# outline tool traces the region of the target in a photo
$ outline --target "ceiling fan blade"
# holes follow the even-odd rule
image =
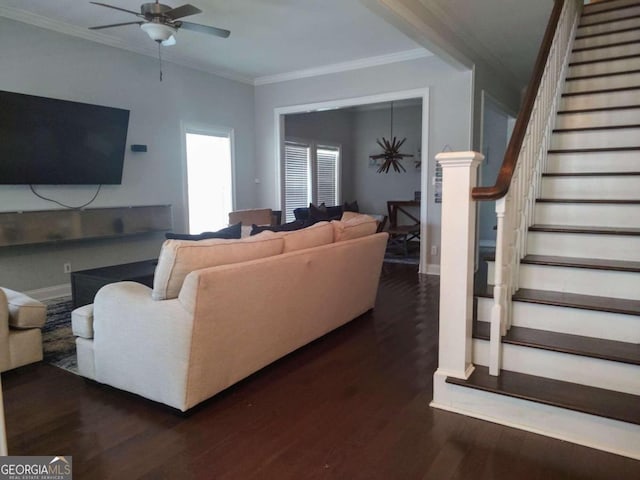
[[[90,30],[97,30],[109,28],[136,24],[137,25],[141,25],[146,22],[138,21],[134,21],[136,22],[128,22],[113,24],[99,26],[93,27],[89,27]]]
[[[184,29],[217,36],[220,37],[225,38],[229,37],[231,31],[223,29],[189,22],[180,22],[179,21],[180,25],[175,24],[180,28],[184,28]]]
[[[140,12],[137,12],[118,7],[98,2],[89,2],[89,3],[100,6],[121,11],[132,14],[137,16],[141,16]]]
[[[190,4],[186,4],[179,7],[174,8],[168,11],[164,12],[164,15],[174,20],[188,16],[197,14],[202,13],[202,10]]]

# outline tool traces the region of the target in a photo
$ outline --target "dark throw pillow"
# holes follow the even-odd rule
[[[354,212],[359,213],[359,208],[357,200],[356,201],[349,203],[350,202],[345,202],[343,206],[343,211],[345,212],[349,211],[350,212]]]
[[[214,232],[205,232],[195,235],[186,234],[166,233],[165,236],[166,239],[183,240],[190,240],[197,241],[207,239],[237,239],[241,238],[241,222]]]
[[[286,231],[292,231],[301,229],[306,227],[309,224],[305,221],[301,220],[296,220],[291,222],[279,225],[267,226],[259,226],[255,224],[252,225],[252,229],[250,235],[255,235],[264,231],[271,231],[275,232]]]

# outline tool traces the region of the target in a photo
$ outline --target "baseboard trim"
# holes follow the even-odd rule
[[[439,264],[428,264],[427,267],[425,274],[430,275],[434,275],[439,276],[441,271],[440,266]]]
[[[55,298],[71,296],[71,288],[70,284],[62,284],[49,287],[31,290],[23,293],[37,300],[42,301],[49,300]]]

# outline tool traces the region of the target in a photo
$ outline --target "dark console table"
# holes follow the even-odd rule
[[[100,288],[105,285],[121,281],[134,281],[152,287],[155,269],[157,264],[157,259],[137,262],[79,271],[73,272],[71,274],[72,300],[74,309],[87,304],[93,303],[95,295]]]

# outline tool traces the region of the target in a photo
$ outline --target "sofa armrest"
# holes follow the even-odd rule
[[[72,330],[74,336],[80,337],[88,339],[92,339],[94,334],[93,325],[94,316],[93,315],[93,304],[90,304],[74,309],[71,314]]]
[[[96,380],[178,408],[183,408],[192,331],[193,317],[182,305],[178,299],[158,301],[152,300],[150,288],[134,282],[119,282],[104,286],[98,291],[93,305],[94,351]]]

